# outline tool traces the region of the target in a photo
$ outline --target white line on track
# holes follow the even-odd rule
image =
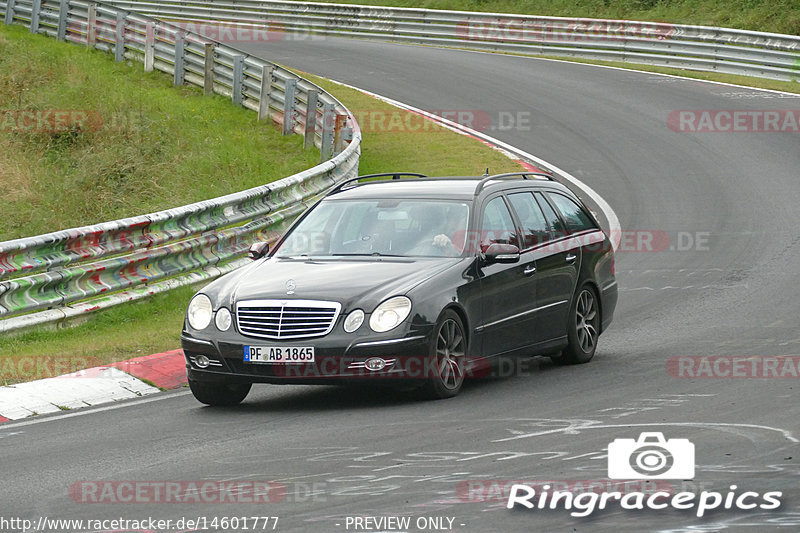
[[[633,72],[682,80],[713,84],[730,87],[766,92],[788,96],[794,98],[800,98],[800,94],[773,89],[769,89],[718,81],[708,80],[658,72],[649,71],[626,67],[620,67],[608,65],[602,65],[579,61],[572,61],[565,59],[546,58],[533,55],[507,53],[502,55],[524,58],[541,61],[545,61],[561,63],[614,70]],[[498,54],[497,52],[478,50],[472,50],[463,48],[427,45],[422,45],[411,43],[396,43],[411,46],[425,46],[478,54],[485,54],[494,55]],[[699,73],[707,73],[711,74],[715,71],[695,71]],[[771,81],[782,81],[768,78],[755,78]],[[638,65],[635,62],[630,65]]]
[[[0,424],[0,433],[16,428],[42,423],[58,421],[74,417],[87,415],[105,411],[114,410],[159,401],[189,394],[189,390],[176,393],[169,393],[163,392],[153,397],[123,401],[110,405],[93,409],[89,408],[83,408],[79,411],[61,414],[17,422],[9,422]]]

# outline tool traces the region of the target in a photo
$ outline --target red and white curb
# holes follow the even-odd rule
[[[57,377],[0,387],[0,423],[21,419],[36,415],[75,409],[145,396],[167,389],[181,388],[187,382],[184,357],[181,349],[137,358],[130,360],[87,369]]]

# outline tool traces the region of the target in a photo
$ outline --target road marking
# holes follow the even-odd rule
[[[595,421],[546,420],[546,422],[568,422],[569,426],[565,427],[535,432],[522,433],[501,439],[497,439],[490,442],[504,442],[555,433],[578,434],[583,430],[641,427],[689,427],[712,428],[734,428],[759,429],[781,433],[787,440],[796,443],[800,442],[790,431],[778,428],[760,425],[750,424],[728,423],[717,423],[707,422],[703,423],[681,422],[641,423],[617,424],[604,424],[590,425],[585,422],[593,423]],[[519,419],[520,422],[527,421],[524,419]],[[543,420],[537,420],[539,423]],[[575,422],[581,422],[576,425]]]
[[[107,406],[92,409],[84,408],[79,411],[70,413],[60,414],[43,418],[39,418],[32,420],[27,420],[19,422],[5,423],[0,426],[0,431],[4,432],[9,429],[43,423],[63,420],[69,418],[91,414],[133,406],[139,405],[190,394],[190,391],[184,391],[177,393],[162,393],[158,396],[126,401]]]
[[[567,59],[558,59],[538,57],[534,55],[519,54],[511,53],[501,53],[505,55],[529,59],[533,60],[554,62],[598,68],[645,74],[652,76],[666,78],[671,78],[677,81],[682,80],[703,83],[714,84],[726,87],[730,87],[744,89],[751,91],[761,91],[785,96],[782,97],[797,98],[798,94],[779,90],[762,88],[731,83],[708,80],[664,73],[641,70],[635,68],[619,67],[607,65],[601,65],[577,61],[571,61]],[[462,48],[441,46],[440,48],[478,54],[488,54],[497,55],[498,52],[485,51],[479,50],[473,50]],[[767,78],[755,78],[770,81],[781,81]],[[714,73],[714,71],[698,71],[702,73]],[[414,43],[396,43],[399,44],[414,45]],[[640,65],[635,62],[630,65]]]

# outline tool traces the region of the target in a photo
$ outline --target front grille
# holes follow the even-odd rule
[[[341,309],[341,304],[334,302],[310,300],[254,300],[239,302],[236,307],[236,318],[238,330],[242,335],[256,337],[275,339],[295,339],[324,336],[332,330]]]

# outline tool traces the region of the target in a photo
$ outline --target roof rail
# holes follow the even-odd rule
[[[532,179],[530,177],[545,178],[551,181],[556,181],[552,175],[544,172],[511,172],[509,173],[504,173],[492,175],[487,175],[482,178],[476,187],[475,194],[477,196],[487,183],[491,181],[515,177],[519,178],[520,177],[525,180]]]
[[[399,180],[402,176],[422,178],[428,177],[426,175],[418,173],[404,172],[396,172],[392,173],[384,173],[364,175],[348,179],[338,184],[325,195],[327,196],[343,190],[348,185],[363,179],[383,177],[390,177],[394,180]]]

